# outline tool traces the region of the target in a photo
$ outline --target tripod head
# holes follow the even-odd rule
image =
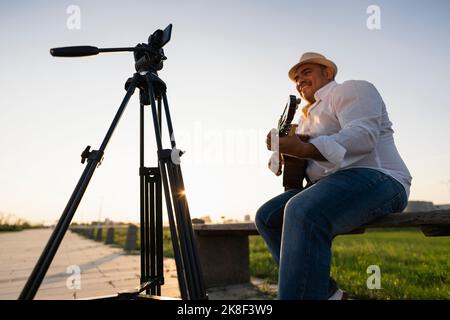
[[[149,36],[148,40],[148,44],[138,44],[134,52],[135,64],[135,68],[137,72],[149,71],[153,71],[155,72],[161,70],[163,67],[163,61],[167,59],[162,48],[166,43],[170,41],[172,25],[171,24],[163,31],[159,29]]]
[[[142,72],[146,71],[155,72],[161,70],[163,67],[163,61],[167,59],[162,48],[166,44],[170,41],[171,36],[172,24],[170,24],[163,30],[159,29],[149,36],[147,45],[146,43],[139,44],[134,47],[116,48],[100,48],[92,46],[75,46],[54,48],[50,49],[50,53],[52,56],[63,57],[77,57],[95,55],[105,52],[113,52],[130,51],[134,52],[135,64],[135,68],[137,72]]]

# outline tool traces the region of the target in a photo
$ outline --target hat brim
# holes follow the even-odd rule
[[[332,61],[327,59],[321,58],[311,58],[300,62],[295,65],[289,70],[288,74],[289,78],[293,81],[295,81],[295,74],[297,69],[302,65],[308,63],[313,63],[323,65],[332,68],[334,72],[334,76],[336,76],[337,72],[337,68],[336,64]]]

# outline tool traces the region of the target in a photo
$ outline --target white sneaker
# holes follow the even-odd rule
[[[343,300],[344,292],[344,291],[338,288],[335,292],[328,300]]]

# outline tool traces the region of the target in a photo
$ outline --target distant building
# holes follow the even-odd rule
[[[244,221],[246,222],[250,222],[251,220],[249,213],[248,215],[247,213],[244,217]]]
[[[403,211],[406,212],[427,211],[431,211],[436,210],[436,208],[433,203],[434,202],[424,201],[408,201],[408,203],[406,209]]]

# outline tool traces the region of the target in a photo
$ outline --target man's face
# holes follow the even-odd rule
[[[306,63],[297,68],[294,78],[296,83],[297,90],[304,99],[311,104],[315,102],[314,93],[322,87],[329,83],[333,77],[333,73],[332,69],[318,64],[310,63]]]

